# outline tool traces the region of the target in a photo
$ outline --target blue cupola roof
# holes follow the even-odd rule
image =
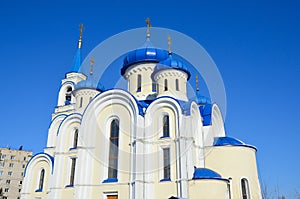
[[[208,97],[206,97],[202,95],[201,94],[199,90],[197,90],[196,93],[196,99],[195,99],[197,103],[198,104],[200,105],[211,104],[211,99]]]
[[[126,71],[131,65],[142,62],[155,62],[157,63],[167,58],[168,57],[168,53],[166,50],[160,49],[153,47],[152,43],[151,43],[149,38],[148,37],[145,43],[142,48],[139,48],[135,50],[128,53],[127,54],[124,59],[123,63],[123,67],[121,69],[121,75],[124,75]]]
[[[188,75],[188,79],[187,77],[188,81],[191,75],[187,68],[185,64],[178,60],[173,58],[171,54],[169,54],[168,58],[159,62],[155,67],[151,77],[153,78],[156,73],[163,70],[172,69],[180,70],[184,72]]]
[[[83,80],[79,82],[75,85],[75,90],[87,88],[92,89],[101,90],[99,91],[104,91],[104,87],[99,81],[98,83],[90,76],[85,80]]]
[[[193,178],[193,180],[200,179],[224,179],[221,176],[221,175],[214,171],[210,169],[204,168],[195,168],[193,176],[192,180]]]

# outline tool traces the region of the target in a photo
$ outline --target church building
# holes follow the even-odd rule
[[[196,97],[190,100],[187,94],[187,84],[192,74],[187,66],[180,60],[174,58],[170,47],[171,41],[169,37],[169,49],[155,48],[150,41],[150,23],[147,19],[148,28],[144,46],[126,54],[122,65],[119,66],[120,74],[128,82],[128,88],[124,90],[114,88],[104,89],[101,83],[96,81],[93,77],[94,58],[89,57],[91,70],[87,75],[81,72],[82,25],[81,27],[78,47],[72,67],[62,80],[58,95],[57,105],[54,110],[48,132],[47,145],[42,152],[34,155],[27,164],[21,194],[21,199],[81,199],[85,198],[98,199],[166,199],[173,198],[196,199],[262,199],[256,161],[256,148],[235,138],[226,136],[222,114],[217,104],[212,102],[209,98],[203,97],[197,87],[195,91]]]

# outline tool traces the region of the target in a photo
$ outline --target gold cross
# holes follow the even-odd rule
[[[80,36],[78,42],[78,48],[80,49],[82,45],[82,35],[84,27],[83,24],[81,24],[79,25],[80,31]]]
[[[146,19],[147,29],[147,38],[150,38],[150,29],[152,26],[150,22],[150,18],[149,17]]]
[[[82,35],[84,28],[83,24],[81,24],[79,25],[80,31],[80,39],[82,39]]]
[[[169,54],[172,54],[171,48],[172,42],[170,35],[168,35],[168,50]]]
[[[90,75],[93,75],[93,66],[95,63],[94,59],[92,56],[90,59]]]
[[[196,75],[196,91],[199,91],[198,82],[199,82],[198,75]]]

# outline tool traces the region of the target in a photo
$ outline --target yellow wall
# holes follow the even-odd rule
[[[250,194],[251,198],[261,198],[260,187],[258,179],[257,167],[256,162],[256,150],[252,148],[248,147],[236,146],[220,146],[216,147],[210,147],[206,149],[205,156],[205,163],[206,167],[211,169],[215,171],[220,174],[224,178],[232,178],[232,194],[234,198],[241,198],[241,179],[246,178],[249,183]]]
[[[227,182],[222,180],[202,179],[200,180],[193,180],[189,181],[189,199],[225,199],[228,193],[227,188]]]

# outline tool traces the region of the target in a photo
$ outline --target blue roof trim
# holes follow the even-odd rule
[[[68,84],[72,84],[74,87],[75,83],[71,81],[66,81],[61,85],[60,89],[63,85]]]
[[[61,116],[65,116],[66,118],[67,114],[60,114],[56,116],[55,116],[50,123],[48,128],[50,128],[55,119]]]
[[[252,148],[256,150],[257,151],[256,147],[255,147],[251,145],[246,144],[243,142],[235,138],[229,137],[216,137],[214,140],[214,142],[213,146],[239,146]]]
[[[118,182],[118,179],[116,178],[109,178],[107,179],[102,181],[102,183],[109,183]]]
[[[81,64],[81,48],[78,48],[74,57],[73,62],[71,67],[71,71],[74,72],[78,72],[80,68]]]
[[[192,180],[207,179],[219,180],[230,181],[226,179],[221,177],[221,175],[214,171],[210,169],[206,168],[195,168]]]
[[[54,166],[54,157],[46,153],[42,152],[41,152],[39,153],[38,153],[31,157],[31,158],[26,165],[24,172],[24,178],[26,176],[27,168],[29,164],[36,156],[40,155],[44,155],[48,156],[51,161],[52,165],[52,169],[51,173],[53,174]]]
[[[212,124],[211,122],[212,120],[212,104],[207,104],[199,107],[200,113],[203,119],[203,126],[208,126]]]
[[[165,179],[161,179],[160,182],[170,182],[172,180],[169,178],[163,178]]]
[[[59,126],[57,130],[57,136],[59,132],[62,124],[63,124],[66,119],[73,115],[77,115],[81,116],[81,120],[82,119],[82,115],[78,113],[73,113],[71,114],[66,116],[59,125]]]

